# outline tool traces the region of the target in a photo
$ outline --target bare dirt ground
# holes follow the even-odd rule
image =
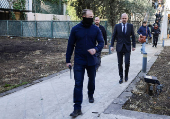
[[[169,115],[170,117],[170,47],[165,47],[164,49],[158,57],[158,58],[151,68],[147,75],[154,76],[156,76],[160,82],[163,86],[163,89],[160,95],[156,95],[150,96],[145,92],[146,88],[146,83],[143,81],[145,80],[140,80],[136,85],[136,90],[132,91],[133,95],[129,99],[124,105],[122,108],[124,109],[136,111],[149,113],[163,115]]]
[[[4,37],[0,37],[0,92],[3,92],[10,89],[17,87],[17,86],[29,83],[37,79],[53,74],[66,68],[65,63],[65,55],[67,43],[67,39],[56,39],[48,41],[48,39],[42,38],[24,38],[16,37],[10,38]]]
[[[15,37],[11,38],[5,37],[0,37],[0,93],[14,88],[22,85],[30,83],[36,80],[58,72],[62,70],[66,69],[65,59],[67,43],[68,39],[52,39],[48,40],[48,38],[29,38]],[[109,53],[102,53],[102,55],[107,54]],[[73,62],[73,57],[72,60]]]

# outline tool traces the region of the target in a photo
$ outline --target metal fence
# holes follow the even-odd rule
[[[0,23],[0,36],[14,36],[31,37],[38,37],[59,38],[68,38],[70,34],[72,27],[81,22],[79,21],[23,21],[5,20],[1,20]],[[104,26],[107,31],[108,40],[109,38],[110,40],[112,33],[112,28],[108,23],[107,21],[101,21],[100,25]],[[131,22],[134,24],[135,34],[140,26],[140,22]]]
[[[73,26],[81,22],[79,21],[23,21],[5,20],[1,20],[0,23],[0,35],[3,36],[15,36],[32,37],[39,37],[60,38],[68,38],[71,30]],[[106,29],[107,27],[107,21],[102,21],[101,23]]]

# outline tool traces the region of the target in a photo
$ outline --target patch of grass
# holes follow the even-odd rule
[[[5,91],[7,91],[18,87],[29,83],[27,82],[21,82],[23,83],[13,85],[9,84],[5,84],[4,87],[5,89],[6,87]]]
[[[2,87],[7,87],[11,86],[11,84],[6,84]]]

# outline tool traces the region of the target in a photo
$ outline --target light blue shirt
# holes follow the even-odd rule
[[[127,22],[125,25],[125,34],[127,30]],[[122,25],[122,33],[124,28],[124,27],[123,23],[121,23]]]

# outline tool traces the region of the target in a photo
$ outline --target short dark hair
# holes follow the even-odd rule
[[[147,22],[148,21],[143,21],[143,24],[146,24]]]
[[[86,12],[89,11],[94,12],[92,10],[88,9],[83,9],[82,12],[82,16],[86,15]]]

